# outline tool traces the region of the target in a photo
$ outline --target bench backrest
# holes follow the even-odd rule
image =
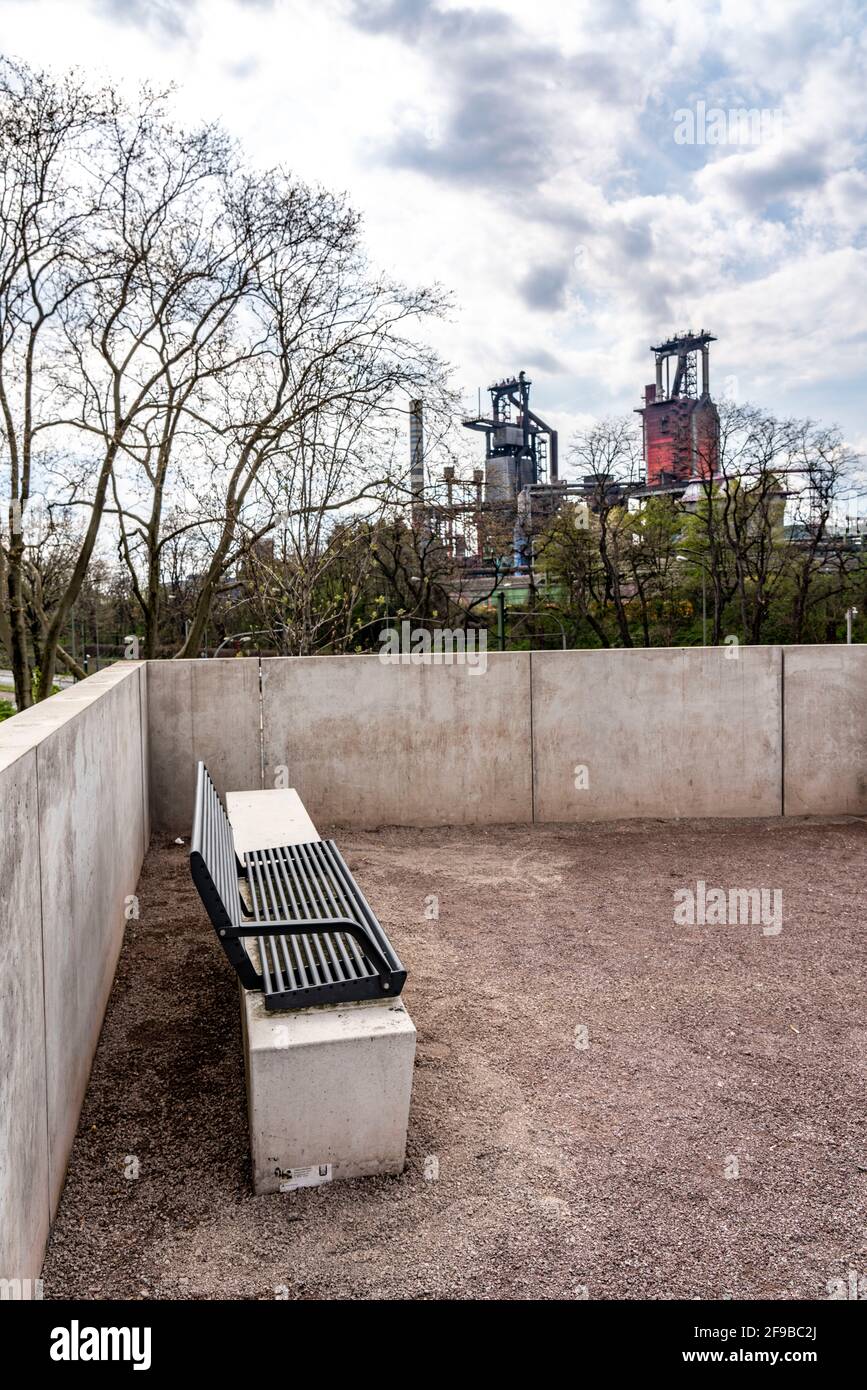
[[[238,865],[231,825],[221,800],[204,764],[201,760],[198,764],[196,793],[190,855],[193,878],[215,927],[242,925],[241,902],[238,881]]]

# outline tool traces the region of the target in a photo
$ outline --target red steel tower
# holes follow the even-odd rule
[[[714,336],[703,331],[696,335],[690,332],[676,336],[650,350],[655,354],[656,380],[645,387],[644,406],[637,411],[642,416],[646,487],[669,487],[687,483],[691,478],[713,476],[719,469],[719,415],[709,393],[709,343],[716,340]],[[696,358],[701,353],[701,392],[697,391]],[[672,359],[677,362],[672,378]]]

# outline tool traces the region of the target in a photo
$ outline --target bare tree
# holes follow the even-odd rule
[[[243,588],[262,634],[286,654],[308,655],[324,644],[344,646],[352,631],[354,612],[374,563],[373,553],[362,537],[396,493],[389,480],[398,472],[393,455],[394,439],[373,406],[366,410],[357,404],[341,401],[299,420],[285,451],[259,481],[275,523],[266,542],[252,546],[243,568]],[[362,530],[353,520],[365,521]]]
[[[82,175],[114,106],[114,93],[91,94],[73,76],[57,81],[0,59],[0,431],[4,471],[8,476],[8,532],[0,543],[3,586],[0,631],[10,655],[18,708],[26,708],[32,701],[32,674],[26,621],[25,572],[27,510],[33,494],[41,432],[57,423],[60,409],[55,384],[63,365],[64,324],[72,304],[95,289],[102,269],[93,258],[92,230],[102,211],[103,180]],[[60,625],[42,657],[50,690]]]
[[[211,560],[202,579],[199,600],[183,656],[197,648],[216,585],[228,565],[240,518],[263,472],[281,466],[297,442],[303,423],[339,412],[355,422],[398,408],[401,393],[430,389],[442,375],[439,363],[413,336],[413,327],[442,306],[438,293],[428,290],[411,291],[384,279],[369,279],[359,251],[356,220],[326,206],[324,226],[304,227],[302,245],[280,244],[248,303],[248,311],[260,329],[254,349],[221,386],[222,397],[211,402],[210,422],[224,449],[225,509]],[[389,479],[368,479],[363,492],[387,485]]]
[[[595,519],[579,506],[571,502],[559,510],[538,544],[538,559],[556,576],[567,594],[561,610],[565,619],[572,621],[572,642],[578,644],[582,622],[589,627],[602,647],[608,648],[612,645],[606,621],[606,576],[599,554],[599,529]]]
[[[850,475],[858,460],[853,451],[846,446],[837,429],[817,426],[808,421],[793,423],[787,451],[787,473],[798,482],[794,492],[791,533],[787,548],[786,564],[792,583],[791,641],[803,643],[808,615],[819,577],[830,569],[838,575],[839,581],[830,592],[827,586],[822,586],[821,597],[826,600],[830,593],[843,593],[848,586],[847,559],[844,546],[830,532],[843,481]]]
[[[570,446],[569,461],[588,482],[588,501],[597,523],[598,547],[605,582],[604,603],[612,603],[621,642],[626,647],[633,646],[623,587],[623,567],[632,542],[632,533],[617,484],[627,483],[636,479],[640,470],[641,452],[640,438],[632,417],[602,421],[576,435]]]
[[[0,635],[8,645],[21,707],[31,699],[31,659],[24,611],[26,510],[37,470],[82,518],[81,541],[65,582],[44,612],[37,699],[50,692],[62,634],[90,564],[106,517],[111,515],[145,628],[145,652],[154,652],[158,638],[166,509],[177,513],[179,489],[207,499],[210,506],[180,524],[200,527],[212,545],[198,585],[183,654],[198,650],[218,587],[233,565],[272,524],[257,486],[263,471],[280,466],[301,423],[338,406],[360,414],[392,404],[399,389],[439,381],[441,366],[414,338],[413,326],[443,305],[438,291],[411,291],[368,273],[360,249],[357,218],[340,200],[277,171],[254,175],[219,127],[179,130],[170,122],[164,97],[145,89],[134,103],[6,63],[0,70],[0,417],[9,473],[9,525],[0,571],[4,586]]]

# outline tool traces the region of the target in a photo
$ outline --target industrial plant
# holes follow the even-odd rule
[[[656,380],[645,387],[644,406],[637,412],[642,416],[645,486],[640,491],[646,494],[663,491],[682,495],[689,484],[716,475],[719,464],[719,414],[710,396],[709,375],[709,343],[717,340],[709,333],[678,335],[650,349],[655,355]],[[699,391],[697,384],[697,359],[701,358]]]
[[[624,503],[662,494],[693,501],[700,495],[701,484],[717,474],[719,466],[719,414],[710,394],[709,345],[716,337],[703,331],[678,334],[650,348],[655,360],[655,380],[644,387],[644,404],[636,411],[642,418],[643,469],[634,479],[590,474],[571,482],[560,478],[558,434],[529,403],[532,383],[523,371],[493,383],[488,389],[490,408],[462,418],[463,427],[484,436],[484,466],[475,468],[470,479],[457,478],[454,466],[445,467],[436,501],[426,495],[423,402],[414,400],[410,409],[411,485],[414,523],[430,528],[463,571],[488,576],[493,566],[521,577],[533,572],[533,538],[567,501],[595,511],[602,495]]]

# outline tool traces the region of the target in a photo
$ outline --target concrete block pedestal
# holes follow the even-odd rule
[[[254,1188],[257,1193],[272,1193],[344,1178],[397,1173],[403,1171],[415,1049],[416,1030],[401,1000],[373,1001],[284,1013],[267,1013],[260,994],[244,991],[242,1004]]]
[[[266,1011],[261,993],[240,988],[254,1188],[257,1194],[274,1193],[343,1179],[382,1174],[397,1174],[403,1170],[417,1032],[400,998],[278,1012]],[[238,852],[319,839],[316,830],[294,789],[227,794],[227,808]]]

